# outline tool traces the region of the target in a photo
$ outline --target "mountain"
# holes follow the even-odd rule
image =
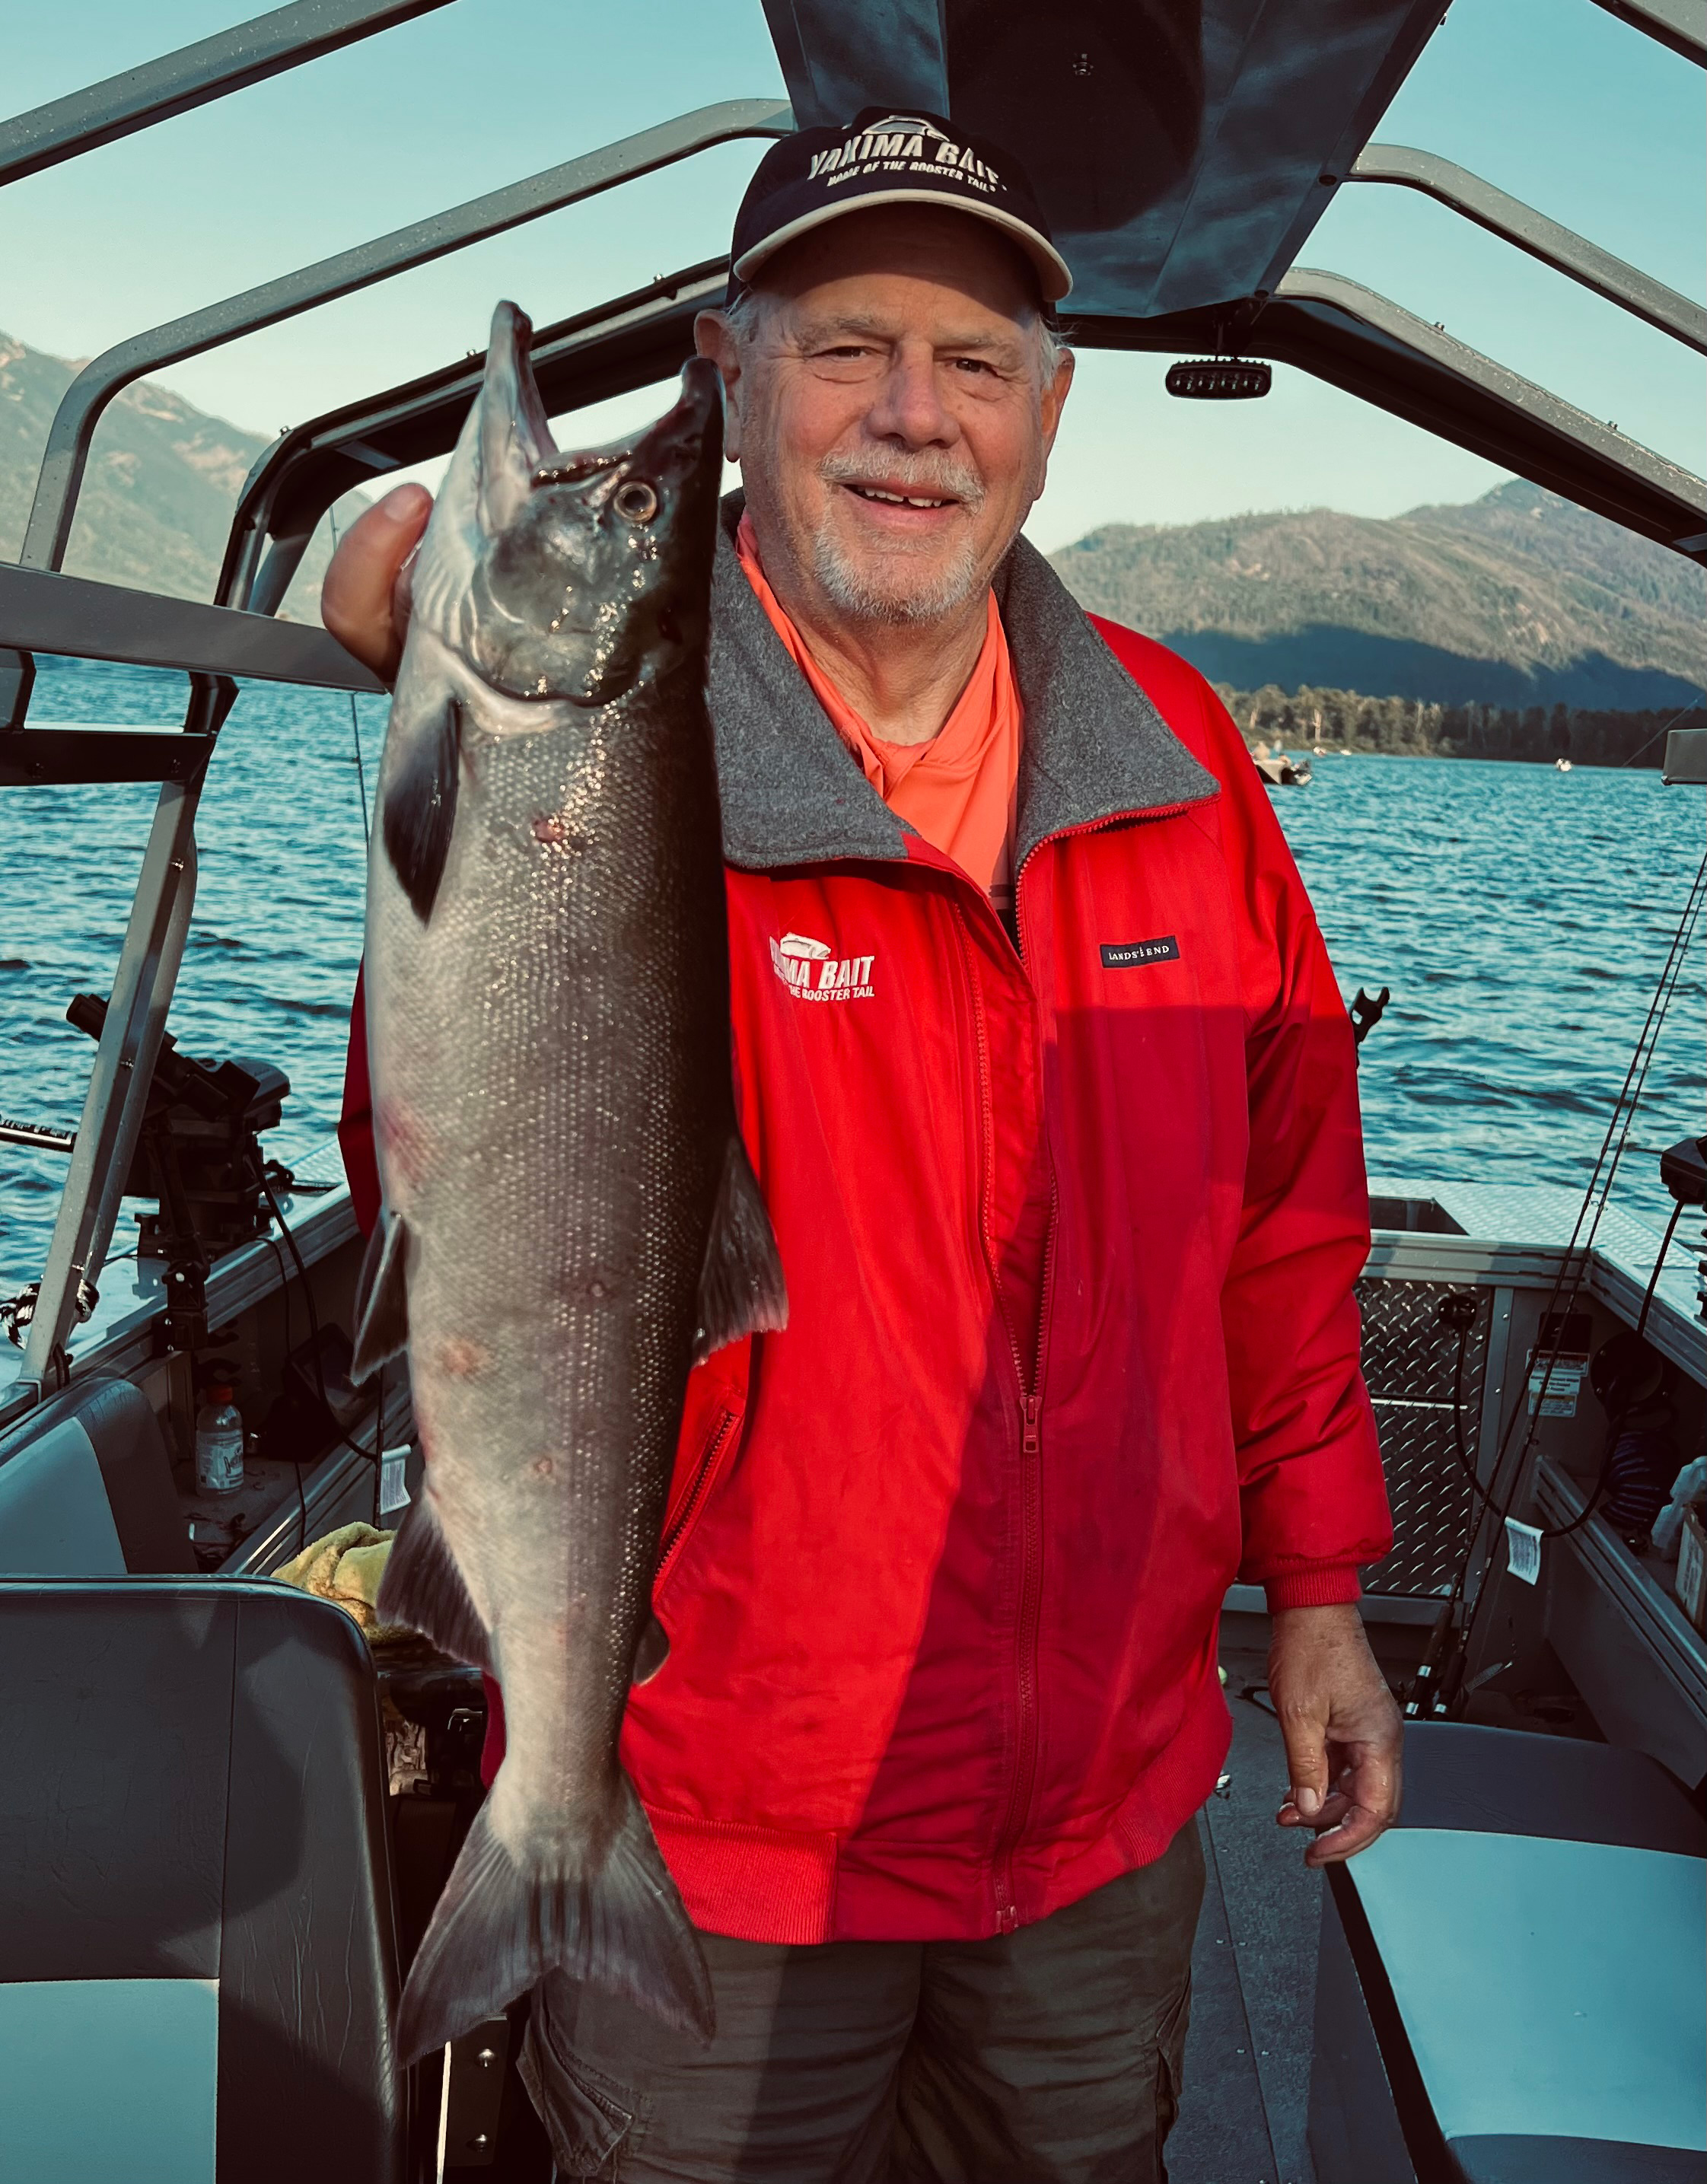
[[[1252,515],[1180,526],[1103,526],[1052,558],[1083,604],[1160,638],[1218,682],[1246,691],[1328,688],[1438,704],[1638,710],[1689,704],[1702,673],[1707,571],[1530,484],[1514,481],[1466,506],[1426,507],[1385,521],[1319,510]],[[198,410],[167,388],[145,382],[130,387],[110,406],[96,436],[65,566],[70,572],[196,599],[210,599],[237,496],[265,439]],[[0,558],[16,559],[51,418],[77,366],[0,334]],[[321,529],[284,604],[287,615],[314,620],[330,536]],[[341,525],[364,504],[355,494],[338,511]]]
[[[237,500],[249,469],[269,440],[199,411],[166,387],[141,381],[122,392],[108,409],[95,437],[65,563],[66,572],[202,600],[211,599]],[[22,543],[39,464],[54,410],[79,366],[0,333],[0,559],[16,560]],[[315,619],[319,581],[329,553],[329,534],[324,530],[313,543],[284,606],[297,619]],[[360,498],[352,495],[349,514],[359,512]]]
[[[1509,482],[1466,506],[1426,506],[1392,519],[1362,518],[1325,510],[1259,514],[1180,526],[1103,526],[1051,558],[1085,607],[1141,629],[1183,655],[1213,680],[1246,689],[1325,686],[1439,704],[1633,709],[1682,705],[1700,694],[1707,571],[1526,482]]]

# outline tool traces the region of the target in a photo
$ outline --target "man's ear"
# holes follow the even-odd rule
[[[1041,411],[1043,448],[1046,459],[1052,449],[1074,374],[1076,360],[1074,352],[1064,348],[1061,351],[1052,379],[1042,390]]]
[[[696,353],[715,363],[722,379],[725,396],[725,458],[733,464],[740,461],[740,382],[742,376],[741,343],[721,311],[701,311],[695,320],[695,343]]]
[[[1042,388],[1040,402],[1040,437],[1037,479],[1034,499],[1040,497],[1046,482],[1047,465],[1075,370],[1075,358],[1072,350],[1063,349],[1052,380]]]

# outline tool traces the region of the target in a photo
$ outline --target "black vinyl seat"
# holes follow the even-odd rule
[[[165,1440],[151,1406],[139,1389],[120,1375],[93,1373],[80,1377],[0,1434],[0,1576],[81,1576],[192,1574],[196,1568]]]
[[[1701,2053],[1707,2042],[1707,1985],[1701,1964],[1707,1823],[1666,1769],[1640,1752],[1586,1741],[1453,1723],[1407,1724],[1403,1822],[1357,1860],[1329,1869],[1319,1962],[1308,2131],[1319,2184],[1707,2184],[1701,2113]]]
[[[389,2037],[398,1977],[386,1827],[383,1751],[372,1663],[359,1631],[338,1608],[264,1580],[0,1580],[0,2175],[38,2184],[402,2184],[406,2104]]]

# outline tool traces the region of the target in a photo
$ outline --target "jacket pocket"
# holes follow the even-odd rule
[[[680,1499],[676,1512],[667,1519],[653,1586],[655,1605],[681,1560],[682,1554],[739,1442],[742,1413],[727,1407],[713,1413],[711,1427],[685,1494]]]

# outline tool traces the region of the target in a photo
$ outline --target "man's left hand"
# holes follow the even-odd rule
[[[1269,1661],[1269,1686],[1287,1752],[1291,1787],[1277,1816],[1280,1825],[1313,1829],[1316,1836],[1305,1852],[1311,1867],[1343,1860],[1366,1848],[1397,1817],[1400,1801],[1403,1729],[1398,1711],[1370,1647],[1357,1607],[1349,1604],[1285,1609],[1274,1614]]]

